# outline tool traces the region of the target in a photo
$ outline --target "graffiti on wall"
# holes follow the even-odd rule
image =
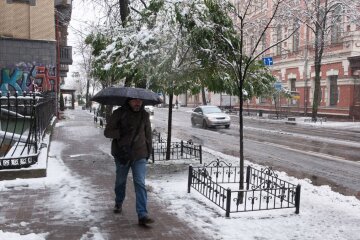
[[[0,67],[0,89],[3,95],[4,94],[17,91],[19,95],[25,92],[39,92],[56,91],[56,68],[50,65],[46,66],[35,65],[31,64],[23,64],[18,66],[12,67]]]

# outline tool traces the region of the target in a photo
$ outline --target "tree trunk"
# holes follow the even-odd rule
[[[314,35],[315,33],[315,44],[314,48],[315,54],[314,60],[315,76],[314,80],[315,84],[313,97],[312,114],[312,121],[316,121],[318,112],[318,108],[321,100],[320,89],[321,76],[320,75],[322,58],[325,42],[326,15],[322,15],[321,13],[320,7],[321,1],[317,0],[315,3],[316,13],[316,17],[318,24],[316,24],[315,30]]]
[[[319,64],[315,63],[315,80],[314,78],[315,84],[313,97],[312,114],[312,121],[316,121],[317,117],[318,109],[320,102],[321,98],[320,93],[320,86],[321,78],[320,76],[321,64]]]
[[[169,95],[169,102],[168,119],[168,126],[167,143],[166,156],[166,160],[169,160],[170,158],[171,142],[171,138],[172,132],[171,134],[172,124],[172,109],[173,93],[172,93],[170,94]]]
[[[86,91],[86,108],[87,108],[91,107],[89,94],[90,84],[90,80],[91,79],[87,78]]]
[[[126,23],[126,18],[128,17],[129,13],[129,1],[127,0],[119,0],[120,10],[120,17],[122,22],[122,26],[125,27]]]
[[[202,99],[203,105],[207,105],[207,103],[205,89],[203,86],[201,89],[202,95]]]
[[[239,105],[240,103],[239,110],[239,133],[240,137],[239,142],[240,163],[240,167],[239,171],[240,175],[239,190],[243,190],[244,188],[244,150],[243,145],[244,147],[243,140],[243,97],[242,86],[242,82],[240,79],[240,88]],[[238,195],[237,203],[240,204],[244,203],[243,202],[243,192],[240,192]]]

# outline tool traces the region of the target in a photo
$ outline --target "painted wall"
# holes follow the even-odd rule
[[[31,91],[36,92],[56,91],[56,68],[50,65],[46,66],[39,66],[31,64],[19,64],[18,66],[12,67],[0,67],[0,89],[3,95],[10,91],[11,93],[16,91],[20,94]]]
[[[21,93],[25,91],[54,91],[56,84],[56,42],[13,39],[0,38],[0,89],[4,95],[9,91],[17,91]]]

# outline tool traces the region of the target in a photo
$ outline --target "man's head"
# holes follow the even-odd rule
[[[138,110],[139,112],[142,106],[143,101],[140,99],[135,99],[131,98],[133,99],[129,99],[128,104],[129,102],[129,105],[132,110],[137,112]]]

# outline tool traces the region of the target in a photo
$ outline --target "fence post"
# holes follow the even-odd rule
[[[229,188],[225,191],[227,192],[226,196],[227,194],[226,199],[226,217],[229,217],[230,215],[231,199],[231,189]]]
[[[34,127],[33,132],[34,130],[35,143],[34,148],[36,153],[38,150],[38,138],[37,133],[38,135],[37,128],[38,128],[37,123],[39,115],[38,117],[37,114],[36,109],[36,105],[35,92],[33,95],[32,103],[31,101],[32,114],[34,115],[33,119],[34,123]],[[29,134],[31,134],[30,132]]]
[[[152,161],[154,164],[155,159],[154,148],[152,148]]]
[[[190,193],[191,186],[192,180],[193,167],[191,165],[189,166],[188,181],[188,193]]]
[[[200,164],[202,164],[202,145],[199,145],[199,152],[200,160]]]
[[[250,175],[251,173],[251,167],[249,166],[247,167],[246,176],[246,189],[249,190],[249,187],[251,179]]]
[[[299,183],[296,188],[295,199],[295,205],[296,209],[295,213],[298,214],[299,214],[300,202],[300,198],[301,186]]]
[[[181,140],[181,157],[183,157],[183,140]]]

